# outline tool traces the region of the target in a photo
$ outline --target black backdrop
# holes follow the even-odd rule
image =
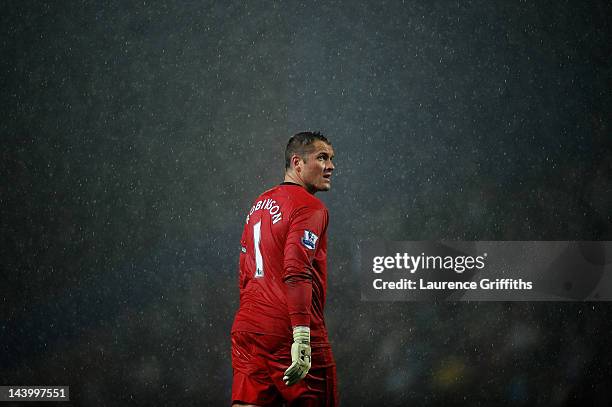
[[[331,192],[320,195],[331,211],[327,319],[339,372],[341,400],[346,405],[485,405],[493,403],[524,405],[610,404],[612,363],[608,341],[612,307],[607,303],[370,303],[360,301],[357,242],[364,240],[612,240],[611,7],[604,1],[265,2],[26,2],[8,1],[1,4],[2,153],[0,315],[0,385],[71,385],[73,405],[228,405],[230,396],[229,330],[237,304],[236,267],[243,218],[256,194],[282,180],[284,143],[292,133],[320,129],[335,145],[337,169]]]

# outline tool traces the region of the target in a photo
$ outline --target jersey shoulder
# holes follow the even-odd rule
[[[279,192],[286,196],[296,209],[303,208],[305,207],[312,210],[320,210],[327,211],[327,209],[323,202],[310,193],[304,188],[298,185],[290,184],[281,184],[276,188],[279,188]]]
[[[323,212],[323,216],[327,217],[328,211],[323,202],[318,199],[301,186],[294,184],[281,184],[265,191],[256,198],[250,211],[249,216],[255,211],[263,208],[275,211],[279,209],[281,219],[290,219],[299,214],[305,215],[307,213]],[[284,218],[286,214],[289,218]]]

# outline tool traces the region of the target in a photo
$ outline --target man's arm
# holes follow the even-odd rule
[[[292,327],[299,326],[310,326],[310,308],[312,301],[312,276],[305,274],[300,275],[294,275],[289,277],[285,280],[288,309]]]
[[[294,214],[286,241],[284,253],[284,280],[286,285],[287,305],[292,328],[294,341],[291,348],[292,364],[285,372],[284,380],[287,385],[292,385],[305,377],[311,366],[310,327],[310,312],[312,301],[312,274],[313,270],[312,263],[317,247],[318,240],[324,231],[327,223],[327,214],[323,209],[313,210],[305,206]]]

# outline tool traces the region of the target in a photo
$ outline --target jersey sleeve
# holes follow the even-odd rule
[[[238,283],[241,295],[242,294],[242,290],[246,285],[247,281],[246,270],[246,262],[247,258],[246,251],[247,243],[246,236],[247,228],[248,224],[245,224],[240,242],[240,251],[238,269],[238,277]]]
[[[310,320],[310,310],[312,294],[312,275],[313,269],[312,262],[322,235],[326,232],[328,217],[326,209],[315,209],[304,207],[295,212],[290,224],[284,250],[283,277],[287,288],[287,304],[292,326],[302,325],[309,326]]]

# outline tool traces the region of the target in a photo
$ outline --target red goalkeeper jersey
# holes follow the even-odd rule
[[[329,347],[329,342],[324,320],[324,312],[327,284],[327,267],[326,263],[328,212],[324,204],[299,184],[284,183],[265,192],[256,199],[248,214],[242,235],[239,268],[240,307],[235,317],[232,332],[252,332],[286,337],[290,344],[292,333],[292,325],[306,325],[311,327],[311,342],[314,347]]]

